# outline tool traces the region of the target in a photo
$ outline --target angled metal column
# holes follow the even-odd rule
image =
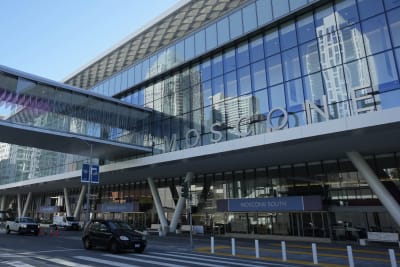
[[[82,186],[78,201],[77,201],[74,212],[74,215],[73,215],[75,219],[78,219],[80,214],[80,210],[81,210],[85,194],[86,190],[86,185],[82,185]]]
[[[170,232],[172,232],[176,231],[177,224],[180,216],[184,207],[184,206],[186,199],[180,194],[177,205],[170,224]],[[184,181],[184,183],[191,184],[191,181],[194,175],[192,172],[188,172]]]
[[[64,188],[64,196],[66,211],[66,216],[71,216],[71,212],[69,200],[68,196],[68,192],[67,188]]]
[[[18,192],[17,197],[17,207],[18,217],[21,217],[22,215],[21,200],[21,196]]]
[[[160,222],[162,229],[161,235],[165,235],[167,230],[168,230],[168,223],[165,216],[158,191],[154,184],[153,178],[152,177],[148,177],[147,179],[153,198],[154,202],[157,212]]]
[[[400,207],[396,200],[393,197],[390,192],[386,189],[377,176],[364,159],[359,152],[353,151],[346,153],[358,171],[367,182],[373,192],[377,195],[379,199],[397,224],[400,227]]]
[[[32,192],[29,192],[27,196],[27,198],[24,205],[23,211],[21,216],[24,217],[26,216],[26,214],[28,207],[30,204],[32,197]]]
[[[6,196],[2,196],[1,199],[0,205],[0,209],[1,211],[5,211]],[[3,213],[0,214],[0,219],[5,219],[5,214]]]

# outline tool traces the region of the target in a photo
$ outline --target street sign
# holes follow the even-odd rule
[[[92,175],[91,179],[92,177],[91,182],[94,183],[99,183],[99,165],[92,165]]]
[[[82,166],[81,181],[82,182],[89,182],[89,164],[83,164]]]
[[[89,164],[85,163],[82,165],[81,182],[86,182],[86,183],[90,181],[89,172]],[[92,172],[91,183],[99,183],[99,165],[92,165]]]

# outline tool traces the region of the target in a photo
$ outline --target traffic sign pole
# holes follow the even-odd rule
[[[90,143],[90,152],[89,169],[89,177],[87,195],[86,211],[85,216],[85,225],[89,222],[90,218],[90,197],[91,191],[92,173],[92,143]]]

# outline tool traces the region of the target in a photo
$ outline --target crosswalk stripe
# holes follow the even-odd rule
[[[152,253],[154,254],[167,256],[167,255],[176,257],[189,259],[193,259],[197,261],[201,260],[202,261],[211,261],[213,262],[226,264],[226,260],[228,260],[228,258],[225,258],[225,260],[217,260],[213,258],[212,259],[210,258],[209,260],[204,258],[199,258],[200,255],[190,254],[185,255],[187,256],[173,254],[171,253]],[[263,266],[261,265],[247,264],[243,262],[240,263],[230,262],[229,263],[230,266],[234,265],[252,267],[264,267],[265,265]],[[198,265],[199,265],[208,266],[203,263],[198,263]],[[191,255],[193,256],[188,256]],[[219,266],[221,265],[216,265]]]
[[[107,264],[112,266],[125,267],[138,267],[140,266],[128,264],[112,261],[107,260],[103,260],[95,258],[83,256],[74,256],[74,258],[75,258],[87,261],[99,263],[103,264]]]
[[[136,256],[135,258],[131,257],[120,256],[108,254],[103,254],[104,256],[111,257],[119,259],[134,261],[140,262],[149,263],[157,265],[159,265],[167,267],[186,267],[182,265],[171,264],[167,263],[164,261],[163,262],[157,261],[148,260],[138,259]]]
[[[257,264],[264,264],[270,266],[276,266],[289,267],[293,267],[293,265],[282,264],[278,263],[270,263],[272,262],[265,263],[261,263],[257,262]],[[205,255],[201,255],[201,257],[213,259],[229,260],[229,258],[225,257],[213,256]],[[179,252],[167,252],[171,254],[188,255],[200,255],[198,254],[194,254]],[[236,258],[235,259],[236,262],[241,261],[240,259]],[[248,262],[247,260],[246,262]]]
[[[4,261],[6,262],[1,262],[7,264],[11,266],[18,267],[35,267],[35,266],[19,261]]]
[[[35,256],[36,259],[41,259],[39,260],[47,261],[58,264],[71,267],[94,267],[91,265],[85,265],[78,263],[58,258],[52,258],[40,256]]]
[[[213,267],[224,267],[224,265],[206,264],[208,263],[200,262],[195,262],[188,260],[174,259],[170,259],[163,257],[155,256],[152,254],[159,254],[157,253],[153,253],[149,254],[145,254],[147,255],[142,254],[136,255],[139,257],[149,258],[156,259],[160,259],[164,261],[169,260],[167,261],[171,261],[183,263],[188,263],[192,265],[197,265]],[[104,255],[108,255],[110,254],[106,254]]]

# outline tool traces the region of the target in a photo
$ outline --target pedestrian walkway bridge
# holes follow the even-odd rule
[[[4,66],[0,66],[0,142],[49,150],[79,155],[89,156],[90,153],[95,157],[110,159],[151,152],[151,147],[146,146],[144,141],[143,130],[150,117],[152,110],[137,106],[71,86],[15,70]],[[90,144],[94,151],[90,152]]]

